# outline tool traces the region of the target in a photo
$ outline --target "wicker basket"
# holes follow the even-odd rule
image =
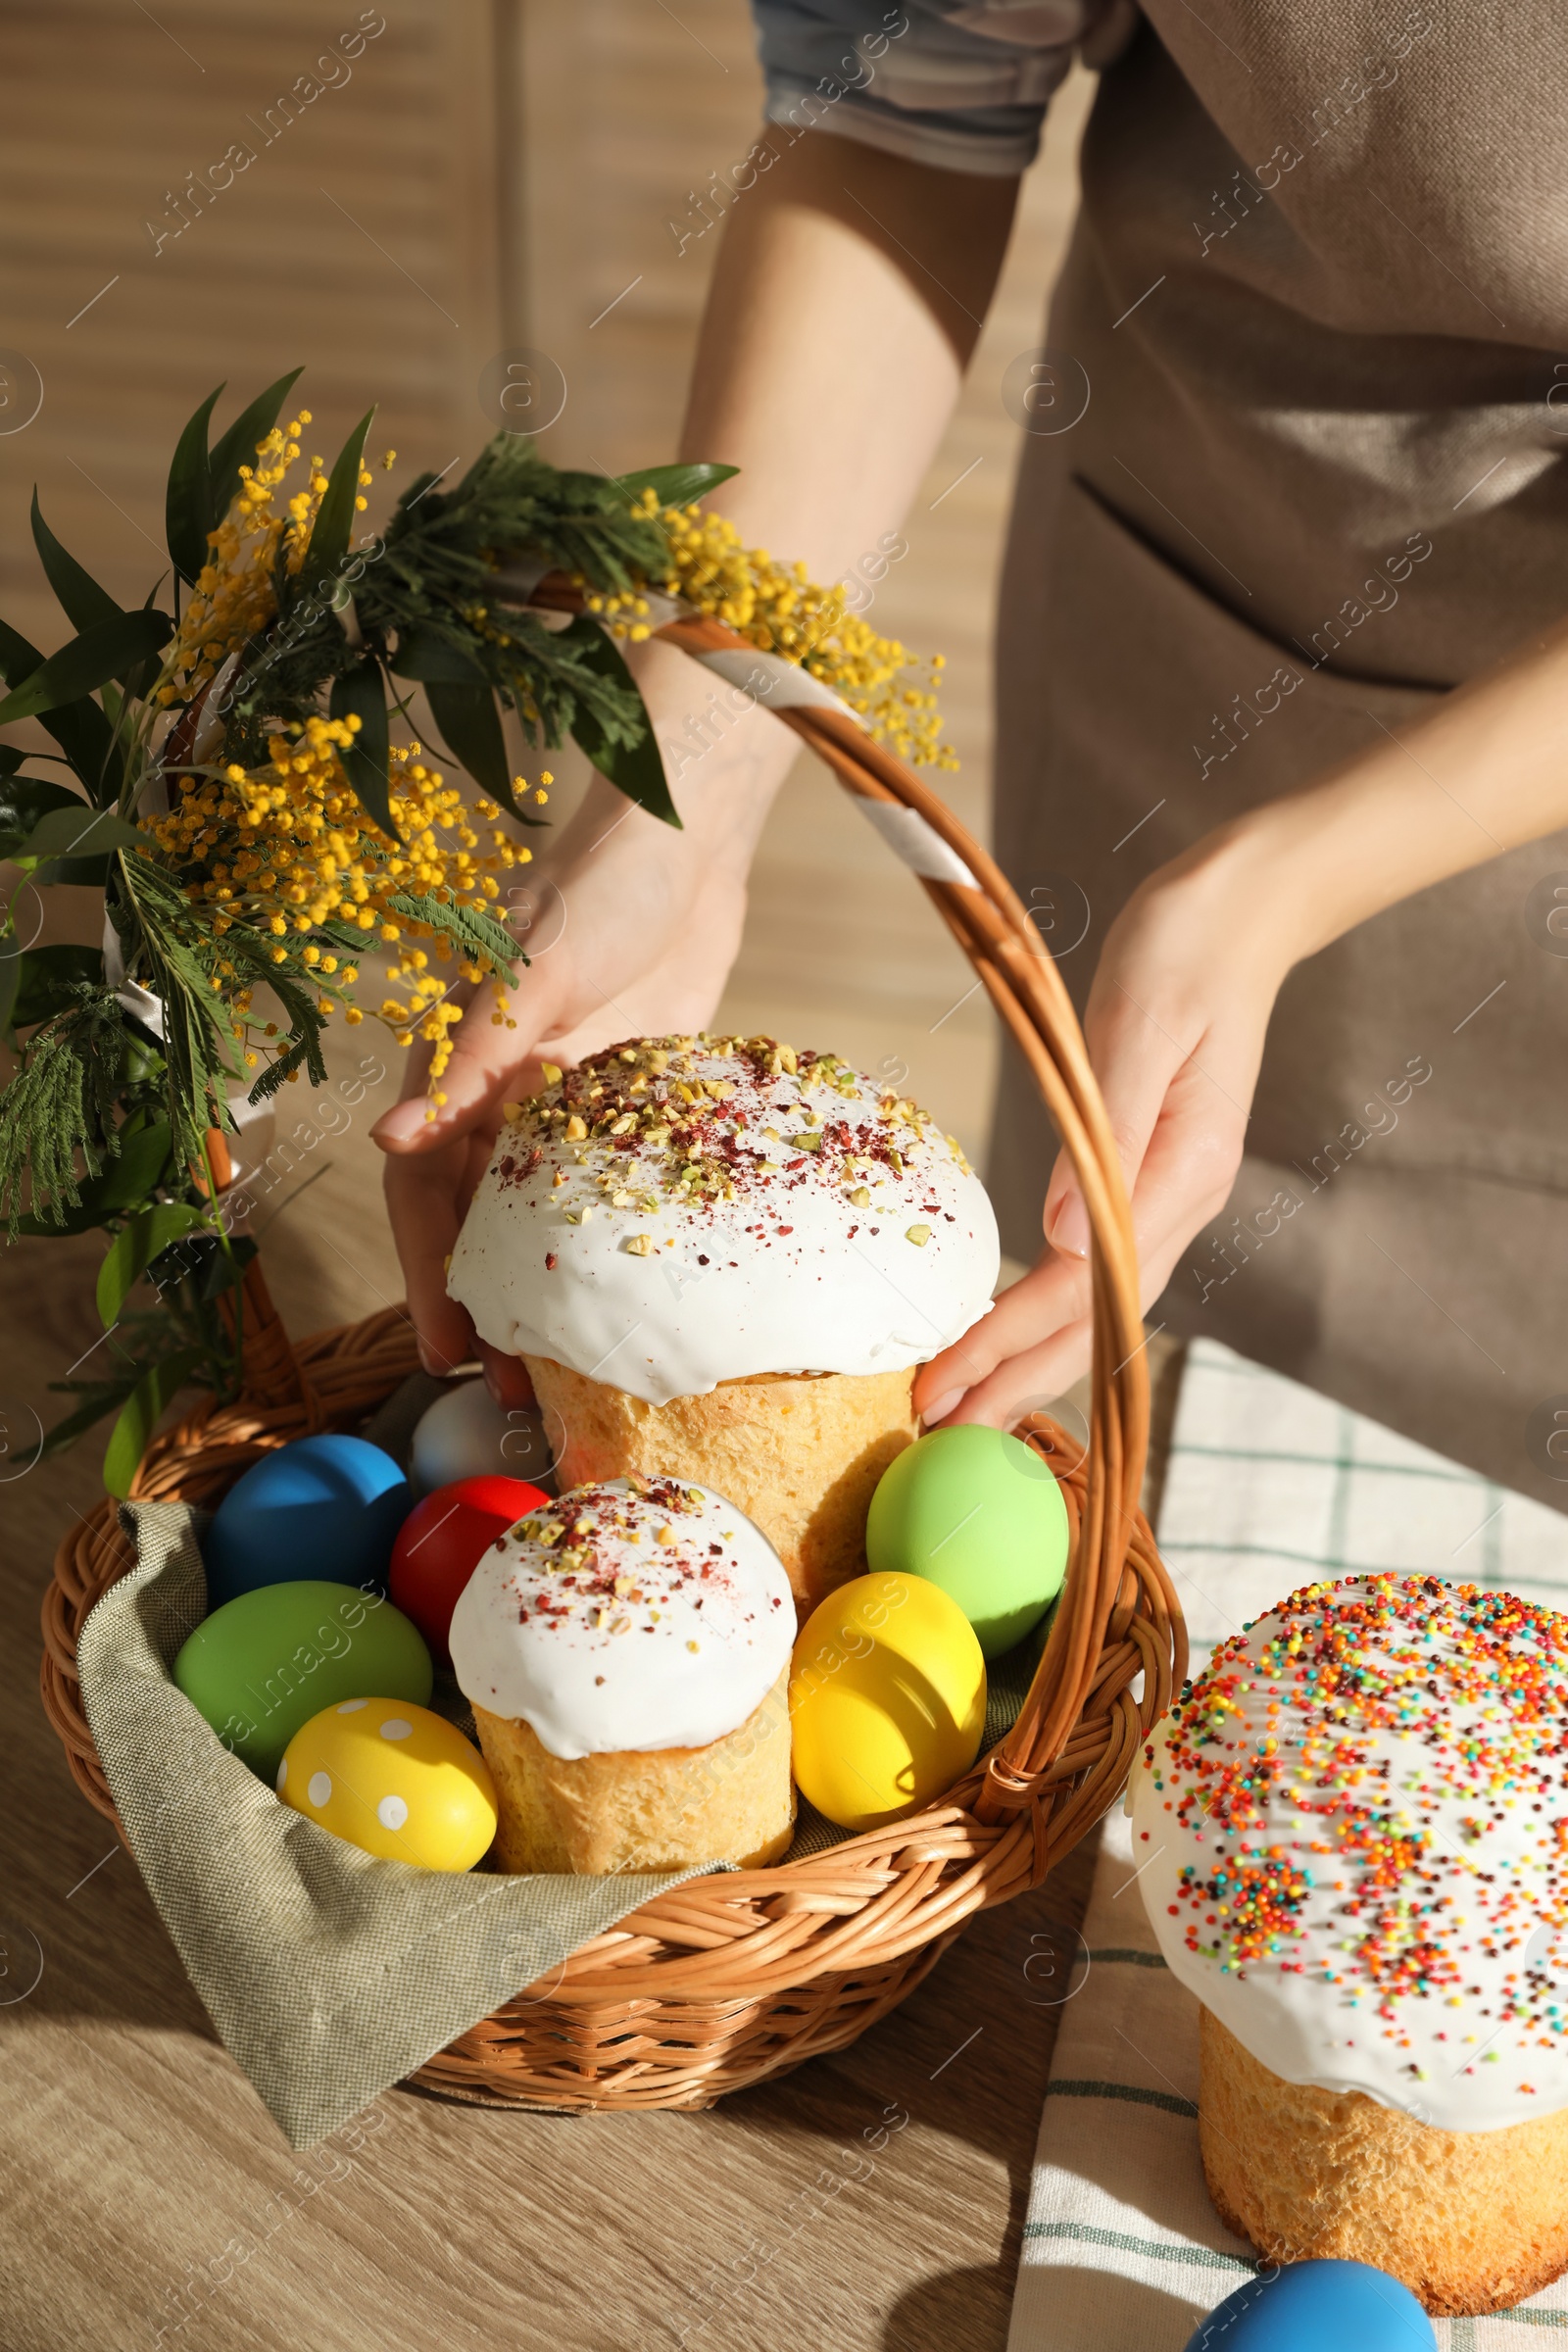
[[[1140,1741],[1165,1707],[1186,1664],[1180,1608],[1138,1504],[1148,1436],[1149,1393],[1129,1214],[1117,1154],[1065,989],[1010,886],[937,797],[839,710],[809,707],[781,711],[854,794],[917,812],[915,868],[963,867],[972,879],[924,881],[1034,1073],[1079,1175],[1093,1228],[1094,1361],[1090,1444],[1084,1455],[1043,1415],[1022,1431],[1059,1472],[1074,1536],[1065,1591],[1030,1692],[1012,1731],[936,1806],[797,1863],[689,1882],[623,1919],[435,2056],[413,2080],[424,2088],[483,2103],[560,2109],[696,2107],[853,2040],[921,1982],[972,1914],[1037,1886],[1120,1794]],[[398,1308],[290,1347],[254,1260],[246,1280],[246,1396],[232,1405],[204,1404],[154,1443],[135,1480],[136,1496],[210,1504],[260,1454],[315,1429],[357,1427],[417,1364],[412,1330]],[[43,1701],[81,1791],[112,1822],[116,1812],[80,1703],[74,1642],[93,1602],[132,1562],[109,1499],[64,1539],[44,1605]],[[694,654],[750,649],[712,620],[678,618],[658,632]],[[547,581],[534,602],[576,603],[566,582]]]

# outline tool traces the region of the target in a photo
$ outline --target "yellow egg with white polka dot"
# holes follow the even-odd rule
[[[477,1863],[493,1840],[498,1820],[494,1784],[481,1753],[452,1724],[431,1710],[398,1699],[353,1698],[328,1707],[310,1719],[291,1740],[278,1769],[275,1786],[282,1801],[334,1835],[373,1855],[439,1871],[466,1872]]]

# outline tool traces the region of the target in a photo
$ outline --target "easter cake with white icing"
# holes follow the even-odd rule
[[[560,1476],[570,1486],[638,1471],[689,1478],[725,1492],[770,1536],[804,1609],[864,1567],[863,1531],[870,1494],[891,1457],[917,1434],[909,1397],[914,1368],[959,1338],[988,1310],[1001,1260],[990,1200],[956,1143],[913,1103],[829,1054],[798,1053],[772,1039],[706,1036],[629,1041],[564,1072],[548,1068],[544,1093],[512,1106],[450,1262],[449,1287],[489,1344],[523,1358],[564,1453]]]
[[[1329,2256],[1368,2261],[1405,2279],[1434,2312],[1506,2308],[1568,2268],[1568,1617],[1498,1592],[1387,1574],[1304,1588],[1223,1644],[1151,1738],[1129,1800],[1145,1899],[1166,1963],[1203,2003],[1200,2132],[1208,2185],[1223,2216],[1273,2262]]]
[[[786,1681],[796,1623],[789,1582],[770,1544],[729,1499],[686,1482],[633,1477],[572,1490],[504,1534],[484,1556],[455,1606],[450,1638],[455,1673],[469,1702],[499,1799],[498,1861],[508,1872],[664,1871],[714,1859],[760,1867],[788,1848],[794,1820]]]

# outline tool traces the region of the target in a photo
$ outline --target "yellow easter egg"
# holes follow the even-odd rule
[[[944,1792],[973,1763],[983,1735],[987,1694],[986,1665],[976,1634],[957,1604],[941,1587],[922,1577],[892,1571],[867,1574],[843,1586],[817,1606],[797,1639],[789,1687],[794,1775],[803,1794],[833,1824],[852,1831],[869,1830],[917,1810]]]
[[[482,1857],[496,1834],[497,1810],[494,1783],[481,1754],[451,1723],[429,1709],[396,1698],[351,1698],[325,1708],[303,1725],[288,1744],[275,1780],[281,1801],[338,1837],[373,1855],[440,1871],[466,1872]]]

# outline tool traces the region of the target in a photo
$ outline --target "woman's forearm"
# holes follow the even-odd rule
[[[711,499],[748,540],[831,585],[856,567],[898,526],[939,441],[1004,256],[1017,182],[944,172],[893,159],[839,137],[772,128],[754,154],[776,154],[728,217],[702,333],[681,454],[741,468]],[[534,869],[539,892],[564,886],[574,900],[574,939],[588,944],[584,985],[616,996],[655,933],[684,925],[698,889],[721,879],[740,895],[766,808],[800,748],[794,735],[680,653],[655,642],[627,648],[659,738],[683,831],[637,813],[602,779]],[[721,984],[725,956],[709,956],[710,994]]]
[[[1210,868],[1226,893],[1257,911],[1259,939],[1272,929],[1270,950],[1283,970],[1405,898],[1568,824],[1568,625],[1531,643],[1491,671],[1449,694],[1429,715],[1396,732],[1368,718],[1369,748],[1302,791],[1250,811],[1162,871],[1156,882],[1175,881]]]
[[[778,158],[729,213],[704,323],[682,439],[682,455],[735,464],[742,473],[714,499],[748,538],[830,583],[901,521],[940,439],[995,288],[1016,202],[1017,181],[949,172],[900,159],[831,134],[808,133],[786,147],[789,131],[773,124],[763,145]]]
[[[711,499],[748,540],[831,585],[863,562],[899,524],[938,444],[1001,269],[1018,183],[906,163],[833,135],[771,127],[755,152],[776,155],[728,216],[703,326],[680,455],[740,467]],[[764,711],[715,693],[711,675],[671,649],[650,643],[627,651],[651,712],[685,831],[677,835],[638,817],[644,893],[679,901],[687,868],[721,869],[742,883],[766,810],[799,747]],[[626,804],[598,783],[545,862],[551,875],[591,876]]]

